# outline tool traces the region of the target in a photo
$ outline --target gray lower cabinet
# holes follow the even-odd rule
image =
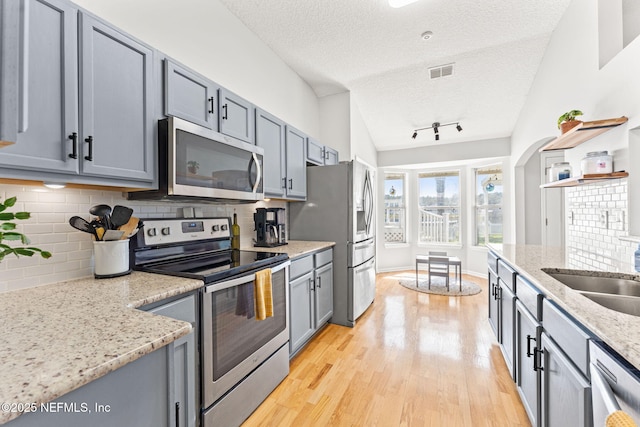
[[[588,379],[580,372],[560,348],[544,331],[541,338],[542,358],[542,375],[541,426],[546,427],[560,426],[565,427],[592,427],[590,383]]]
[[[305,274],[290,280],[290,354],[293,354],[307,342],[314,332],[314,315],[313,280],[313,269]]]
[[[172,351],[170,344],[140,358],[49,403],[39,406],[35,412],[27,413],[3,425],[9,427],[87,427],[140,426],[175,427],[174,420],[168,415],[171,409],[167,397],[169,393],[169,379],[166,373],[169,368],[169,355]]]
[[[305,200],[307,192],[306,185],[306,151],[305,147],[306,135],[293,127],[287,125],[285,134],[286,170],[286,194],[288,199]]]
[[[178,117],[191,122],[216,131],[218,130],[218,92],[220,88],[216,83],[170,59],[166,57],[163,61],[164,93],[164,109],[165,115]]]
[[[256,107],[255,118],[256,131],[255,140],[257,146],[264,148],[263,167],[264,188],[265,196],[269,197],[284,198],[286,194],[286,169],[285,146],[285,123],[281,120],[265,111]]]
[[[333,314],[333,249],[327,249],[317,253],[292,260],[290,268],[290,356],[295,355],[311,338],[318,330],[330,320]]]
[[[514,362],[515,348],[515,305],[516,299],[515,294],[500,278],[500,292],[501,296],[500,309],[500,317],[502,345],[501,348],[508,368],[511,374],[512,378],[515,378],[515,366]]]
[[[488,304],[488,317],[489,323],[498,341],[501,342],[501,338],[499,326],[500,326],[499,318],[500,314],[500,291],[497,273],[490,266],[488,270],[488,281],[489,285]]]
[[[172,422],[171,426],[180,427],[195,427],[197,423],[197,416],[199,409],[197,392],[199,375],[197,375],[198,357],[196,344],[198,331],[197,324],[197,310],[196,293],[166,302],[161,302],[141,308],[148,312],[190,322],[194,328],[191,333],[174,341],[168,349],[168,366],[167,370],[169,387],[168,392],[168,398],[169,418]]]
[[[3,59],[0,88],[9,96],[0,98],[0,134],[16,143],[0,151],[0,165],[4,166],[3,177],[107,185],[124,185],[143,188],[152,186],[155,172],[153,130],[153,87],[152,50],[85,12],[80,12],[72,3],[62,0],[10,0],[3,2],[2,21],[8,24],[2,26]],[[10,95],[17,90],[16,97]]]
[[[224,134],[249,143],[254,143],[255,139],[254,130],[254,111],[255,107],[248,101],[226,89],[220,88],[218,93],[219,103],[219,131]]]
[[[515,314],[516,334],[516,356],[515,360],[516,382],[521,400],[533,427],[538,426],[539,414],[539,398],[541,390],[539,360],[539,350],[538,346],[542,331],[542,327],[540,323],[527,309],[520,301],[517,301]]]

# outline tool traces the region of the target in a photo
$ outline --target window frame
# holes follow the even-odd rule
[[[504,213],[504,169],[502,163],[495,163],[497,164],[492,164],[474,167],[472,176],[473,182],[473,236],[472,247],[483,247],[492,242],[488,241],[483,243],[478,243],[478,209],[486,209],[488,213],[489,208],[499,208]],[[499,169],[501,174],[502,196],[500,205],[492,204],[487,204],[479,205],[477,202],[477,187],[478,171],[485,171],[492,169]],[[501,223],[502,230],[502,241],[504,241],[504,216]],[[484,228],[488,228],[488,215],[484,215],[487,221]]]
[[[437,170],[430,169],[417,171],[416,178],[416,199],[415,203],[416,215],[415,223],[416,229],[416,242],[419,247],[439,246],[440,247],[462,247],[463,243],[463,224],[464,220],[463,209],[463,203],[464,191],[462,182],[463,174],[461,168],[448,168]],[[454,209],[458,212],[458,237],[457,241],[439,242],[421,240],[420,223],[421,210],[420,199],[420,179],[426,174],[434,176],[457,176],[458,180],[458,206],[449,205],[432,207],[435,209],[439,208]]]
[[[405,245],[409,242],[408,235],[408,199],[407,195],[408,175],[407,171],[383,171],[383,209],[383,242],[386,245]],[[386,230],[394,227],[387,225],[386,214],[387,206],[385,196],[386,198],[386,193],[385,184],[387,180],[387,176],[396,176],[401,177],[403,186],[402,191],[402,204],[400,207],[402,210],[402,214],[400,217],[400,227],[395,227],[402,230],[403,237],[402,241],[387,241]]]

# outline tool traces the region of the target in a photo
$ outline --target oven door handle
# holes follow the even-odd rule
[[[216,283],[206,286],[204,292],[206,293],[210,293],[237,286],[247,283],[255,281],[256,273],[251,273],[253,274],[246,275],[233,279],[221,282]],[[288,260],[270,268],[273,273],[277,272],[289,266],[291,262]]]

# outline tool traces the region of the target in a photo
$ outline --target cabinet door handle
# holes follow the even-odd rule
[[[222,118],[223,120],[227,120],[228,118],[228,107],[226,103],[222,108],[223,108],[224,112]]]
[[[72,134],[67,137],[72,141],[72,153],[68,155],[70,157],[68,158],[77,159],[78,157],[77,151],[78,149],[78,144],[77,146],[78,140],[77,141],[78,136],[79,135],[75,132],[72,133]]]
[[[314,280],[310,278],[309,281],[310,289],[309,287],[310,291],[315,291],[315,282]]]
[[[535,338],[530,336],[531,335],[527,335],[527,357],[535,356],[533,355],[535,354],[531,352],[531,341],[534,341],[535,343],[536,339]]]
[[[282,188],[285,188],[286,190],[286,180],[287,180],[285,176],[283,179],[282,177]]]
[[[211,96],[208,100],[210,104],[210,106],[209,113],[212,114],[214,113],[214,98],[212,97]]]
[[[534,355],[533,364],[533,370],[536,371],[542,371],[544,370],[540,363],[541,361],[540,357],[541,358],[544,352],[543,350],[540,350],[536,348],[537,349],[534,349],[533,357]]]
[[[175,427],[180,427],[180,402],[176,402],[175,405]]]
[[[85,142],[89,144],[88,147],[88,155],[83,158],[88,161],[93,161],[93,143],[94,141],[92,136],[87,136],[89,137],[85,138]]]
[[[293,179],[289,179],[289,190],[292,190],[293,189],[292,185]]]
[[[319,275],[316,280],[317,280],[317,288],[321,288],[321,278]]]

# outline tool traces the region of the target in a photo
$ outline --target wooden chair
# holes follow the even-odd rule
[[[429,276],[428,283],[428,288],[430,289],[432,277],[444,277],[446,282],[447,292],[449,289],[449,269],[450,265],[449,260],[445,253],[440,252],[436,255],[446,255],[444,256],[437,256],[431,252],[429,252],[428,271]]]

